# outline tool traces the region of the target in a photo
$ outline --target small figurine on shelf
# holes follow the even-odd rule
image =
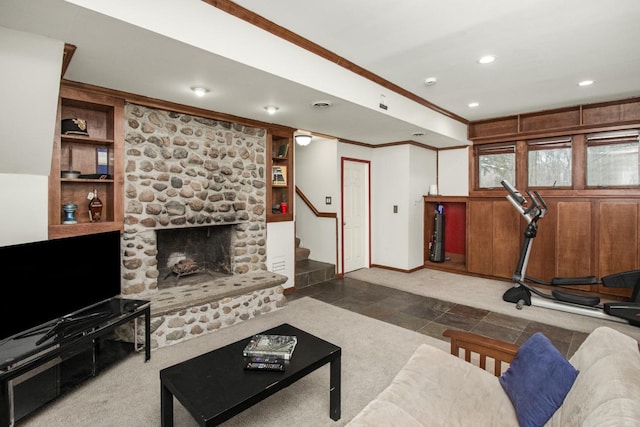
[[[94,189],[94,191],[88,194],[89,204],[89,214],[91,222],[101,222],[101,216],[103,205],[102,201],[99,199],[97,189]]]

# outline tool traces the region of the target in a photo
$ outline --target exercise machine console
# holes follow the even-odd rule
[[[522,309],[524,305],[537,305],[569,312],[620,321],[626,321],[635,326],[640,326],[640,270],[633,270],[604,276],[600,280],[594,276],[572,277],[555,277],[549,282],[525,275],[533,240],[537,234],[538,221],[544,217],[548,210],[546,203],[540,194],[536,191],[526,190],[527,198],[508,182],[504,180],[500,182],[509,194],[505,196],[527,222],[517,266],[513,276],[514,286],[504,293],[502,300],[516,304],[516,308]],[[550,295],[531,285],[536,284],[551,286],[575,286],[600,284],[606,287],[633,289],[629,301],[601,303],[598,296],[580,295],[552,288]],[[540,298],[540,300],[532,299],[532,295]]]

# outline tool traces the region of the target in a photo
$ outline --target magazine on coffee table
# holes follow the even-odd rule
[[[253,336],[243,351],[243,356],[247,357],[272,356],[288,360],[290,359],[297,343],[297,339],[296,336],[283,335],[276,335],[258,334]]]

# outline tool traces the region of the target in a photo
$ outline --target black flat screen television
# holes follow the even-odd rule
[[[121,294],[121,254],[120,231],[109,232],[0,247],[0,259],[2,263],[0,274],[0,282],[3,292],[0,314],[0,342],[6,338],[116,296]]]

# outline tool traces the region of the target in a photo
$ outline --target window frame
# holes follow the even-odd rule
[[[515,168],[515,179],[513,184],[519,188],[534,188],[544,193],[568,196],[587,195],[598,196],[617,195],[621,196],[634,195],[640,191],[640,185],[618,186],[587,186],[587,137],[602,134],[633,134],[637,131],[640,139],[640,123],[634,123],[623,126],[595,128],[566,132],[531,132],[521,138],[505,136],[491,140],[475,142],[469,151],[470,157],[469,196],[493,197],[497,192],[501,192],[502,187],[480,187],[480,177],[479,156],[493,151],[497,153],[505,147],[515,146],[516,159]],[[550,187],[533,187],[528,185],[528,155],[529,148],[527,144],[531,141],[561,139],[569,136],[572,140],[572,154],[571,159],[572,165],[572,187],[563,186]]]
[[[503,188],[501,186],[495,187],[482,187],[480,184],[480,156],[485,155],[508,154],[512,153],[514,156],[514,169],[513,174],[515,178],[513,183],[510,184],[516,185],[518,168],[517,147],[517,141],[509,141],[507,142],[500,142],[487,144],[475,145],[473,150],[474,156],[474,163],[476,172],[474,179],[473,189],[481,191],[490,191]]]
[[[574,140],[573,135],[566,135],[566,136],[532,139],[525,141],[525,146],[526,152],[525,154],[526,168],[525,175],[526,173],[528,187],[542,189],[570,189],[574,188]],[[532,151],[536,151],[560,149],[565,149],[569,148],[570,174],[570,183],[567,185],[538,185],[531,185],[531,170],[529,162],[529,156]]]
[[[625,129],[627,130],[614,131],[596,132],[585,135],[585,148],[584,167],[585,169],[584,184],[585,189],[601,189],[605,188],[616,189],[636,189],[640,188],[640,129]],[[626,185],[604,184],[589,184],[589,162],[588,158],[589,154],[589,147],[624,144],[625,143],[636,143],[638,148],[638,172],[639,176],[636,184]]]

